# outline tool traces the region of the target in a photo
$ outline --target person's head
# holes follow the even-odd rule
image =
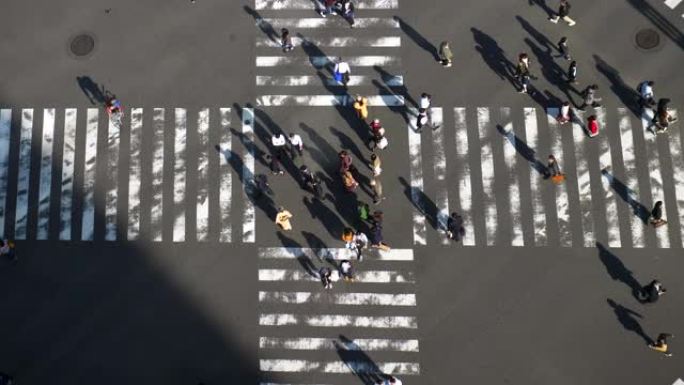
[[[356,95],[356,101],[361,102],[362,102],[362,98],[363,99],[361,95]]]
[[[452,212],[450,216],[453,218],[457,218],[458,217],[458,213],[456,212]]]
[[[653,82],[655,81],[648,81],[647,84],[652,87],[653,87],[655,83]]]
[[[568,38],[564,36],[565,37],[563,37],[560,39],[560,43],[566,43],[568,39],[566,39]]]
[[[662,201],[658,201],[655,203],[655,207],[660,208],[662,206],[663,202]]]
[[[279,206],[278,208],[278,212],[282,212],[286,210],[285,209],[283,206]]]
[[[569,102],[568,101],[564,101],[566,102],[563,102],[562,106],[565,107],[569,106]]]
[[[427,98],[428,96],[428,94],[426,93],[422,93],[421,96],[421,98]]]
[[[529,56],[525,53],[521,53],[519,56],[519,60],[526,60],[528,57]]]
[[[268,161],[272,160],[272,156],[268,154],[265,156],[265,157],[267,161]]]
[[[347,156],[348,152],[347,154],[346,150],[343,150],[339,152],[339,156],[342,157],[343,157]]]
[[[341,56],[340,55],[337,59],[338,63],[343,61]]]
[[[599,88],[600,87],[596,84],[592,84],[591,87],[593,90],[598,90]]]
[[[282,137],[282,133],[280,132],[276,132],[274,136],[277,138],[278,138]]]
[[[577,65],[576,61],[572,61],[570,64],[571,67],[576,67]]]
[[[281,34],[284,36],[289,35],[289,33],[288,29],[284,28],[281,29]]]
[[[300,167],[300,171],[303,172],[308,172],[308,167],[305,165],[303,165]]]
[[[294,133],[290,133],[289,136],[290,138],[294,138],[295,134]]]
[[[593,121],[597,119],[596,115],[592,115],[588,117],[588,121]]]
[[[553,155],[549,155],[548,158],[549,162],[555,162],[556,159],[555,158]]]
[[[442,41],[440,45],[443,47],[449,47],[449,45],[448,41]]]
[[[424,113],[426,112],[426,109],[424,108],[419,108],[419,113],[423,114]]]
[[[375,160],[377,159],[377,155],[374,153],[372,153],[370,157],[370,159],[374,161]]]
[[[390,384],[392,384],[396,383],[396,378],[392,376],[390,376],[388,380]]]

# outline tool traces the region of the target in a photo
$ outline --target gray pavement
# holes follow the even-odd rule
[[[369,372],[395,373],[405,383],[542,383],[671,384],[684,374],[678,339],[684,337],[679,302],[684,194],[681,122],[659,137],[644,131],[631,91],[642,79],[656,80],[656,95],[669,97],[682,115],[683,4],[672,10],[661,1],[606,3],[573,0],[574,28],[545,19],[557,2],[543,0],[504,5],[489,0],[466,5],[446,2],[359,1],[356,29],[337,19],[321,20],[305,1],[227,3],[213,0],[113,3],[72,0],[61,4],[9,1],[1,15],[3,74],[0,80],[0,137],[5,205],[2,215],[5,236],[18,238],[19,262],[0,264],[0,370],[13,374],[21,384],[130,383],[205,384],[312,384],[373,383]],[[308,95],[347,95],[342,88],[326,81],[331,72],[311,56],[338,56],[360,61],[351,67],[360,84],[350,87],[349,94],[403,96],[410,108],[423,90],[431,93],[443,120],[441,129],[416,134],[409,130],[411,118],[405,106],[370,107],[387,129],[390,147],[380,153],[383,163],[385,237],[394,250],[388,254],[369,253],[357,267],[357,283],[338,282],[324,293],[313,271],[340,261],[324,252],[342,253],[342,227],[367,227],[355,216],[355,200],[371,202],[365,179],[356,194],[345,193],[335,175],[338,150],[347,149],[366,176],[368,132],[348,107],[312,106]],[[581,124],[556,129],[545,111],[567,97],[579,103],[579,96],[559,78],[568,64],[552,48],[565,35],[579,66],[579,85],[600,84],[604,108],[595,111],[604,122],[599,138],[583,138]],[[271,176],[265,160],[272,132],[298,132],[305,141],[305,157],[285,163],[285,176]],[[265,39],[286,23],[297,38],[317,42],[288,52],[290,64],[257,68],[258,58],[283,55]],[[505,68],[522,51],[530,53],[537,97],[518,94]],[[100,86],[120,97],[128,112],[120,130],[109,126],[104,112],[93,118]],[[446,243],[440,229],[443,212],[462,210],[468,220],[466,246]],[[537,177],[535,163],[558,150],[569,182],[559,188]],[[323,177],[328,200],[319,203],[300,188],[295,169],[303,162]],[[634,287],[658,277],[669,291],[656,305],[641,305],[633,296]],[[664,199],[668,225],[655,232],[643,225],[643,213],[656,199]],[[91,56],[76,59],[68,51],[70,38],[84,32],[94,34],[96,47]],[[254,174],[267,174],[275,195],[255,200],[243,187]],[[634,47],[634,34],[645,27],[659,31],[661,46],[649,52]],[[670,343],[675,356],[667,358],[647,348],[647,341],[664,331],[677,335]],[[434,61],[434,48],[448,38],[455,53],[454,66],[445,70]],[[293,212],[293,232],[276,232],[272,210],[281,204]],[[254,109],[253,148],[244,115]],[[255,240],[251,238],[251,206],[254,210]],[[282,102],[264,95],[288,95]],[[282,76],[297,76],[304,86]]]

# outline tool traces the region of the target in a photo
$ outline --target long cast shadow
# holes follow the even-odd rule
[[[333,339],[333,343],[340,358],[351,371],[355,375],[366,385],[375,385],[379,381],[385,380],[385,376],[375,362],[352,340],[340,334],[339,341]]]
[[[296,257],[298,262],[306,273],[315,278],[318,278],[318,269],[308,256],[301,254]],[[302,248],[302,245],[297,242],[291,238],[287,237],[283,232],[277,232],[277,235],[283,247]]]
[[[256,24],[259,28],[268,38],[274,42],[279,42],[280,36],[275,30],[273,26],[269,23],[265,21],[261,15],[255,10],[247,5],[243,6],[244,11],[254,18]]]
[[[421,48],[430,54],[434,60],[438,60],[438,52],[435,46],[431,43],[417,31],[400,17],[395,15],[394,18],[399,24],[402,31],[410,38]]]
[[[96,105],[103,105],[107,102],[108,96],[113,96],[109,91],[105,89],[104,85],[99,85],[89,76],[80,76],[76,78],[76,79],[79,86],[83,92],[89,100],[91,104]]]
[[[682,49],[684,50],[684,35],[676,26],[671,23],[648,2],[639,0],[627,0],[629,4],[643,15],[664,34]]]
[[[380,66],[376,65],[372,68],[380,75],[383,82],[382,86],[387,88],[392,94],[397,94],[403,96],[405,100],[416,108],[420,107],[417,102],[411,95],[404,82],[401,86],[392,86],[388,84],[388,81],[393,78],[393,75],[388,72]],[[380,88],[377,84],[376,87]]]
[[[650,215],[649,209],[634,198],[636,195],[634,191],[618,179],[605,168],[601,170],[602,175],[609,181],[611,187],[618,195],[624,201],[631,207],[634,215],[642,221],[642,223],[646,224]]]
[[[596,65],[597,70],[604,75],[611,84],[611,89],[615,95],[619,97],[621,102],[636,116],[640,118],[642,112],[638,102],[639,98],[639,94],[636,90],[636,85],[634,86],[627,85],[623,80],[617,70],[606,62],[598,55],[593,55]]]
[[[442,229],[438,221],[439,209],[431,198],[430,198],[421,190],[412,187],[408,181],[404,177],[399,177],[399,181],[403,186],[405,195],[407,198],[418,211],[425,216],[428,222],[433,229],[438,230]]]
[[[476,28],[472,27],[471,30],[474,40],[477,45],[475,48],[481,55],[485,62],[496,75],[498,75],[501,80],[508,80],[512,85],[518,87],[513,76],[515,72],[515,65],[506,56],[505,52],[492,37]]]
[[[336,213],[327,207],[324,203],[317,199],[313,199],[309,197],[304,197],[302,200],[309,212],[312,218],[320,221],[329,234],[334,239],[340,237],[345,226]]]
[[[545,177],[548,173],[548,171],[545,164],[536,158],[536,151],[529,147],[526,142],[521,139],[513,132],[506,132],[501,125],[497,124],[497,129],[501,135],[503,135],[514,147],[518,153],[520,155],[526,160],[530,163],[531,167],[541,175]]]
[[[529,39],[525,37],[525,41],[539,61],[542,73],[547,80],[562,92],[565,94],[566,99],[570,101],[575,107],[578,107],[570,93],[572,89],[575,93],[579,92],[568,84],[565,80],[565,72],[555,61],[550,51],[549,52],[545,52]]]
[[[638,298],[638,294],[641,290],[641,286],[634,276],[631,270],[629,270],[619,258],[600,242],[596,242],[596,246],[598,250],[598,255],[601,262],[602,262],[611,278],[625,284],[631,289],[632,295]]]
[[[555,11],[547,5],[545,0],[529,0],[529,5],[532,6],[536,5],[543,9],[547,14],[548,18],[554,15]]]
[[[642,315],[613,301],[612,299],[608,298],[606,302],[610,305],[623,328],[636,334],[644,340],[648,344],[653,343],[652,339],[645,333],[637,318],[643,318]]]

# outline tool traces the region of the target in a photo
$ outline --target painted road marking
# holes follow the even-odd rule
[[[40,169],[38,211],[38,219],[36,240],[44,240],[48,239],[49,231],[50,214],[49,212],[51,199],[50,198],[52,177],[54,132],[55,124],[55,109],[43,109],[43,120],[42,143]]]

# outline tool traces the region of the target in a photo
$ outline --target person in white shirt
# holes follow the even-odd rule
[[[432,124],[432,119],[431,102],[432,96],[426,93],[422,93],[421,96],[419,104],[419,108],[425,110],[427,117],[428,123]]]
[[[274,149],[274,152],[276,156],[281,157],[285,151],[286,139],[284,135],[279,132],[272,136],[272,145]]]
[[[340,74],[341,76],[341,80],[342,84],[346,87],[349,81],[350,76],[351,72],[350,67],[348,63],[342,60],[342,57],[338,57],[337,61],[334,67],[334,72]]]
[[[302,139],[300,135],[294,133],[290,133],[289,138],[289,139],[291,146],[292,158],[295,159],[298,153],[300,157],[303,155],[303,143]]]
[[[656,104],[653,89],[654,81],[644,81],[638,86],[638,90],[640,94],[642,106],[647,107],[651,107]]]

